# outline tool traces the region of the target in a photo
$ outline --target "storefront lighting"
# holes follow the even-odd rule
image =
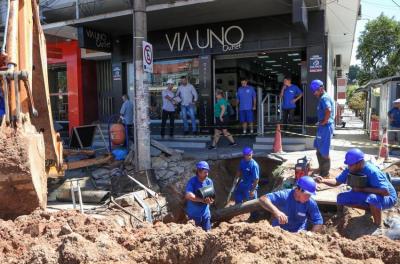
[[[301,59],[299,58],[295,59],[292,60],[294,61],[301,61]]]
[[[290,57],[294,56],[298,56],[301,54],[297,53],[288,53],[290,54],[286,54]]]
[[[269,56],[267,55],[263,56],[258,56],[259,59],[269,58]]]
[[[266,61],[266,63],[275,63],[277,61],[273,60],[268,60],[270,61]]]
[[[274,64],[276,65],[272,65],[272,67],[279,67],[283,65],[280,64]]]
[[[273,70],[270,68],[265,68],[265,70],[269,71]]]

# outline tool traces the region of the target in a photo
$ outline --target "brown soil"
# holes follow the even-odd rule
[[[45,168],[45,153],[43,140],[43,136],[37,132],[33,127],[28,124],[16,129],[8,127],[2,127],[0,134],[0,196],[2,200],[0,204],[0,218],[12,218],[18,215],[30,213],[38,207],[45,208],[47,197],[47,186]]]
[[[266,220],[255,224],[243,223],[223,223],[218,227],[207,233],[191,224],[168,224],[158,223],[153,226],[149,225],[136,226],[135,228],[122,227],[110,218],[102,220],[70,211],[66,212],[50,213],[36,211],[28,216],[22,216],[13,221],[0,221],[0,255],[1,263],[383,263],[400,263],[400,242],[392,241],[383,237],[375,237],[365,236],[354,241],[342,238],[336,233],[329,235],[312,234],[308,233],[292,234],[277,228],[272,228]]]
[[[399,161],[397,162],[396,162],[392,164],[387,168],[383,171],[390,173],[392,177],[400,177],[400,161]]]

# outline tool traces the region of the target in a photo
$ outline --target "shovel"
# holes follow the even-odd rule
[[[233,191],[234,193],[235,188],[239,181],[240,177],[236,177],[234,180],[233,184],[227,198],[225,205],[226,206],[229,202],[231,198]]]

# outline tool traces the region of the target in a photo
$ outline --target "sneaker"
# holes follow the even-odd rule
[[[235,142],[231,143],[228,144],[231,146],[237,146],[239,145]]]
[[[208,148],[209,150],[216,149],[216,146],[214,146],[210,145]]]

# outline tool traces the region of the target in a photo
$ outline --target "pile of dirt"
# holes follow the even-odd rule
[[[354,241],[341,237],[336,233],[326,235],[306,233],[292,234],[277,228],[271,227],[267,221],[252,224],[246,223],[236,223],[232,224],[224,223],[207,233],[191,224],[168,224],[160,223],[132,227],[122,227],[110,218],[100,219],[70,211],[51,213],[35,211],[32,215],[18,217],[15,221],[0,221],[0,258],[3,263],[161,263],[400,263],[400,242],[393,241],[383,237],[375,237],[365,236]]]
[[[393,163],[383,171],[390,173],[392,177],[400,177],[400,161]]]

